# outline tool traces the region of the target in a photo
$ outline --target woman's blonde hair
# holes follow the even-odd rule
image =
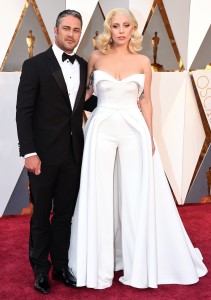
[[[111,35],[111,23],[114,16],[120,13],[128,16],[134,28],[134,34],[132,35],[130,40],[128,46],[130,52],[133,53],[139,52],[142,48],[141,46],[142,38],[137,29],[138,29],[138,23],[134,16],[129,10],[122,8],[115,8],[110,11],[107,15],[104,22],[104,30],[102,34],[98,35],[96,42],[97,47],[102,53],[107,54],[112,47],[113,41]]]

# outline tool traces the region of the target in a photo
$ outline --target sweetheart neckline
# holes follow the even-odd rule
[[[125,80],[133,76],[137,75],[141,75],[145,76],[145,74],[141,73],[135,73],[127,76],[120,80],[117,79],[110,74],[103,70],[97,69],[99,70],[94,70],[94,72],[98,72],[96,71],[100,72],[99,71],[104,73],[111,77],[112,79],[118,82],[124,81]]]

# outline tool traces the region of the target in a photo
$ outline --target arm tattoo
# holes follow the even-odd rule
[[[139,100],[142,100],[143,99],[145,95],[144,94],[144,90],[143,90],[139,98]]]
[[[87,85],[86,89],[89,90],[92,88],[93,88],[94,75],[93,77],[94,73],[94,71],[92,71],[89,78],[89,81]]]

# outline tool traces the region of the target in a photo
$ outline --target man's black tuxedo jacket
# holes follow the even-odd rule
[[[77,56],[77,59],[80,65],[80,84],[73,111],[71,107],[66,84],[60,67],[51,47],[48,50],[24,62],[18,90],[17,103],[17,112],[16,117],[20,151],[20,155],[23,156],[26,154],[36,152],[42,161],[50,165],[60,163],[68,153],[70,149],[70,144],[72,139],[74,157],[77,162],[81,162],[84,141],[82,127],[82,115],[84,107],[84,99],[86,90],[87,64],[85,60]]]

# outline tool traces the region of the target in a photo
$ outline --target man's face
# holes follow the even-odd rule
[[[61,17],[58,27],[54,27],[55,38],[55,42],[57,46],[65,52],[70,54],[78,44],[81,34],[81,23],[79,19],[73,16],[66,16],[62,18]]]

